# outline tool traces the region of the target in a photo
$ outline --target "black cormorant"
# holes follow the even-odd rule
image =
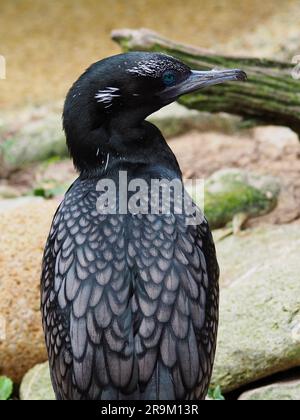
[[[207,221],[202,217],[200,225],[186,224],[186,213],[160,211],[156,213],[120,211],[120,196],[108,212],[102,212],[98,204],[102,193],[98,182],[106,178],[120,188],[120,172],[127,174],[128,180],[143,179],[149,186],[153,179],[182,180],[182,175],[176,159],[159,130],[145,119],[151,114],[185,94],[200,88],[228,81],[245,80],[246,74],[239,70],[210,71],[206,72],[194,71],[178,60],[164,54],[136,52],[114,56],[96,63],[89,68],[72,87],[66,99],[63,118],[68,147],[80,175],[67,193],[55,216],[44,254],[41,288],[42,316],[50,364],[51,378],[57,399],[72,400],[160,400],[205,399],[210,381],[216,345],[218,317],[218,286],[219,270],[213,241]]]

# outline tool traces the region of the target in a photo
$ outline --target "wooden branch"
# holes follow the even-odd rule
[[[239,115],[248,120],[254,120],[261,124],[268,124],[288,126],[300,135],[300,80],[293,79],[292,74],[294,68],[292,64],[265,59],[239,57],[220,55],[207,50],[192,47],[170,41],[151,31],[142,29],[140,30],[118,30],[113,32],[112,37],[121,46],[124,51],[140,50],[166,53],[178,58],[194,69],[207,70],[214,68],[242,68],[248,75],[248,83],[230,83],[207,89],[182,97],[179,102],[189,108],[212,112],[224,112]]]

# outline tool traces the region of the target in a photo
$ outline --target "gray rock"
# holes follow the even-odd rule
[[[47,361],[46,363],[37,365],[28,372],[24,377],[21,384],[20,389],[20,400],[55,400],[55,397],[50,378],[49,365]]]
[[[299,263],[300,230],[298,224],[285,226],[260,228],[238,237],[230,237],[217,244],[219,258],[222,275],[221,283],[229,286],[221,289],[221,300],[220,324],[217,355],[212,382],[212,386],[220,385],[223,392],[227,392],[273,374],[298,366],[300,362],[300,298]]]
[[[21,126],[15,126],[11,123],[3,127],[0,131],[1,140],[0,145],[0,176],[5,177],[11,172],[21,168],[28,164],[46,160],[54,156],[62,157],[67,156],[67,151],[65,141],[65,137],[62,128],[61,114],[49,111],[36,117],[28,111]]]
[[[288,127],[272,126],[258,126],[253,129],[252,132],[253,137],[266,148],[276,156],[276,152],[280,154],[280,153],[287,152],[290,147],[299,147],[299,138],[297,134]]]
[[[176,103],[174,103],[150,116],[149,121],[156,125],[163,133],[166,138],[169,138],[177,136],[192,130],[205,131],[215,131],[222,132],[227,134],[236,132],[238,130],[241,119],[238,117],[227,114],[212,114],[195,110],[190,110],[183,106]]]
[[[249,391],[244,393],[240,396],[239,400],[249,401],[274,400],[278,401],[287,400],[300,401],[300,380],[295,380],[293,381],[279,382],[274,384]]]

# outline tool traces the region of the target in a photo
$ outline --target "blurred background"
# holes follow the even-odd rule
[[[25,399],[40,399],[53,398],[49,381],[39,310],[39,281],[42,252],[54,212],[65,191],[76,176],[66,150],[61,124],[63,100],[70,86],[90,64],[104,57],[121,52],[121,47],[111,39],[111,30],[125,28],[148,28],[173,41],[212,50],[218,54],[269,59],[291,64],[293,57],[300,55],[300,2],[296,0],[170,0],[51,0],[0,0],[0,55],[6,59],[6,78],[0,81],[0,374],[0,400],[10,397],[14,382],[13,397]],[[151,118],[164,132],[181,165],[185,178],[204,178],[206,182],[206,213],[214,227],[222,274],[221,322],[217,360],[210,398],[223,399],[221,392],[229,399],[300,399],[300,283],[299,279],[300,209],[300,151],[298,134],[288,126],[248,123],[231,113],[210,113],[176,104]],[[295,112],[299,110],[300,90],[294,92]]]
[[[54,0],[47,2],[40,0],[1,0],[0,24],[1,54],[6,57],[8,68],[7,82],[1,84],[1,105],[6,107],[39,104],[62,98],[73,81],[90,63],[120,51],[117,45],[110,40],[110,34],[113,29],[127,27],[133,28],[146,27],[156,31],[169,38],[223,52],[234,52],[252,55],[267,56],[279,54],[286,46],[287,42],[297,41],[300,4],[297,0],[264,0],[243,1],[239,0],[188,0],[184,3],[180,0],[132,0],[128,1],[116,0]]]

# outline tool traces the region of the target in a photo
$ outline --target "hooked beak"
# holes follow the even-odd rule
[[[247,76],[245,72],[238,69],[232,70],[223,70],[201,71],[192,71],[188,78],[179,84],[165,89],[162,93],[163,98],[167,100],[174,100],[180,96],[186,94],[196,91],[196,90],[215,85],[233,81],[247,81]]]

